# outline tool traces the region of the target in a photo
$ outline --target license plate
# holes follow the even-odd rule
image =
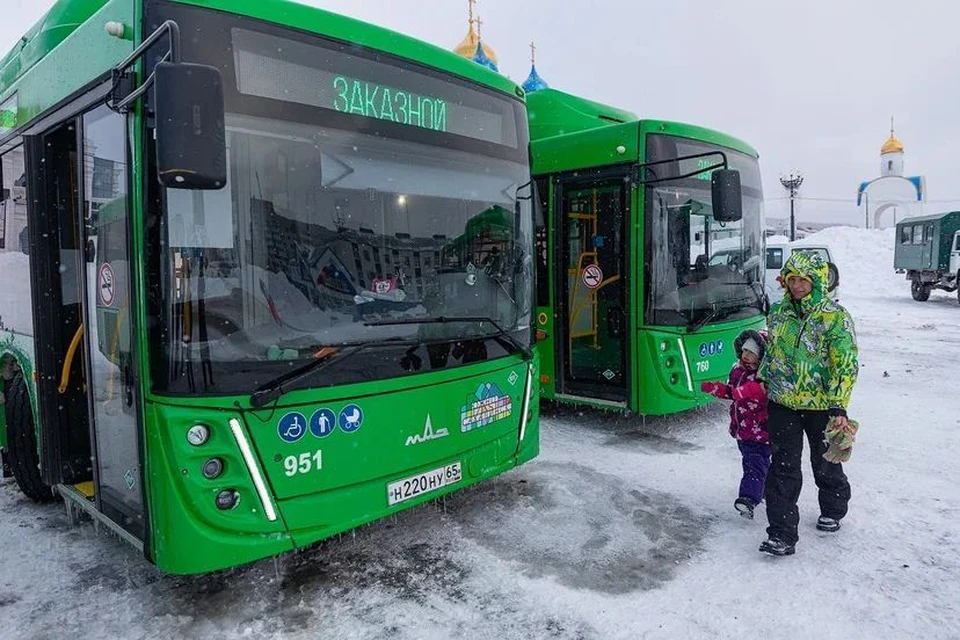
[[[462,477],[461,463],[457,461],[448,465],[387,484],[388,505],[393,505],[459,482]]]

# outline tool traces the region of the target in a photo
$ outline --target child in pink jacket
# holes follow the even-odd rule
[[[743,474],[740,484],[739,496],[733,504],[743,517],[752,519],[754,509],[763,499],[766,477],[769,469],[771,456],[767,426],[767,399],[764,389],[757,381],[757,370],[765,352],[766,338],[761,332],[747,329],[735,339],[734,346],[738,359],[730,373],[728,383],[702,382],[701,390],[718,398],[731,400],[730,415],[730,435],[736,438],[742,456]]]

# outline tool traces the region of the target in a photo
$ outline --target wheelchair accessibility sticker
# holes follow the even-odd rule
[[[281,439],[288,443],[293,443],[299,441],[306,432],[307,426],[306,420],[302,414],[294,412],[290,412],[283,416],[278,423],[278,433]]]

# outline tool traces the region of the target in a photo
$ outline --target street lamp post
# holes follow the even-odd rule
[[[803,181],[803,176],[798,172],[792,172],[787,176],[781,176],[780,181],[784,188],[788,190],[790,202],[790,240],[794,241],[796,237],[795,208],[795,201],[797,193]]]

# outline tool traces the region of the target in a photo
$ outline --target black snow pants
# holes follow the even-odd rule
[[[829,462],[822,457],[828,446],[824,443],[824,433],[829,417],[827,411],[793,410],[771,401],[769,405],[768,429],[770,437],[772,459],[766,482],[765,493],[769,537],[779,539],[788,544],[795,544],[798,539],[799,510],[797,505],[802,485],[802,467],[803,435],[807,436],[814,479],[817,486],[821,515],[839,520],[846,515],[851,492],[849,483],[840,464]]]

